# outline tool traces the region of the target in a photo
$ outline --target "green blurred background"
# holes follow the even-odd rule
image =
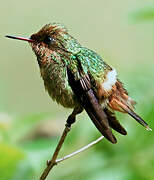
[[[46,164],[46,160],[50,158],[53,152],[63,128],[67,117],[71,111],[63,108],[51,100],[45,91],[43,86],[43,82],[40,77],[39,70],[35,57],[27,43],[4,38],[5,34],[24,36],[26,37],[37,31],[45,24],[51,22],[59,22],[66,25],[70,31],[83,45],[92,49],[102,55],[107,62],[118,70],[120,79],[125,82],[125,86],[128,90],[130,95],[137,101],[136,110],[149,124],[151,128],[154,128],[154,83],[153,85],[154,76],[154,4],[153,0],[107,0],[97,0],[93,1],[85,0],[64,0],[55,1],[51,0],[41,1],[17,1],[6,0],[1,2],[0,13],[0,32],[1,40],[0,45],[1,49],[0,58],[0,180],[29,180],[38,179],[42,171]],[[117,113],[118,118],[128,131],[128,135],[124,137],[116,133],[118,143],[113,145],[104,140],[90,149],[75,157],[62,163],[55,167],[47,179],[64,180],[126,180],[154,180],[154,145],[153,140],[154,136],[153,132],[148,132],[128,116]],[[60,156],[70,153],[100,136],[100,135],[87,116],[85,112],[78,116],[79,119],[73,127],[64,145]]]

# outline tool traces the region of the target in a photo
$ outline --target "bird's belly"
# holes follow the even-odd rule
[[[50,96],[54,101],[55,99],[57,103],[62,105],[63,107],[70,108],[74,108],[76,106],[77,102],[77,101],[72,91],[70,90],[65,89],[61,88],[60,88],[57,86],[54,87],[52,86],[53,89],[51,90],[52,89],[47,89]]]
[[[69,108],[73,108],[79,104],[77,99],[68,83],[67,77],[65,75],[64,70],[64,68],[62,73],[62,71],[56,72],[52,71],[52,75],[50,72],[50,75],[46,76],[43,76],[44,72],[42,75],[42,77],[44,81],[45,88],[48,92],[48,93],[53,100],[60,104],[64,107]],[[45,74],[47,74],[46,72]]]

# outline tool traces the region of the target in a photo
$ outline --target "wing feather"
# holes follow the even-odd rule
[[[82,75],[80,79],[79,80],[75,80],[74,74],[72,72],[69,68],[67,68],[67,72],[69,84],[71,87],[74,93],[89,116],[96,127],[101,133],[103,136],[107,138],[110,142],[114,143],[118,142],[117,141],[110,128],[108,120],[106,115],[98,101],[91,87],[90,79],[88,75],[89,74],[85,74],[81,73]]]

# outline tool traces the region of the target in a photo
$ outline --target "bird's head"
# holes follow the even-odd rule
[[[13,36],[7,36],[5,37],[21,40],[28,41],[31,47],[37,57],[39,64],[41,64],[41,62],[45,57],[46,59],[52,55],[53,56],[57,59],[57,58],[61,58],[57,56],[62,56],[65,54],[75,53],[79,52],[81,46],[80,45],[77,41],[77,40],[72,37],[68,32],[68,31],[63,25],[56,23],[51,23],[53,24],[48,24],[46,25],[42,28],[38,32],[31,35],[30,38],[25,38]]]

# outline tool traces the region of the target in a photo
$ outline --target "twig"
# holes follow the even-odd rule
[[[78,150],[68,155],[67,155],[64,157],[56,160],[56,164],[60,163],[61,162],[74,156],[80,153],[81,152],[85,151],[87,149],[100,141],[105,137],[103,136],[100,137],[94,141],[85,146]]]
[[[70,130],[70,125],[69,127],[67,123],[65,126],[65,128],[62,135],[56,148],[51,160],[49,161],[47,161],[47,166],[44,170],[40,178],[40,180],[45,180],[52,168],[59,163],[67,159],[72,157],[81,152],[87,149],[100,141],[105,137],[103,136],[99,137],[99,138],[85,146],[78,150],[70,154],[65,156],[65,157],[58,159],[57,158],[57,157],[62,146],[67,135]]]
[[[66,125],[62,135],[56,148],[51,160],[49,161],[47,161],[47,166],[44,170],[40,178],[40,180],[45,180],[47,176],[51,170],[56,164],[56,160],[60,150],[69,131],[70,130],[70,126],[69,128],[67,124]]]

